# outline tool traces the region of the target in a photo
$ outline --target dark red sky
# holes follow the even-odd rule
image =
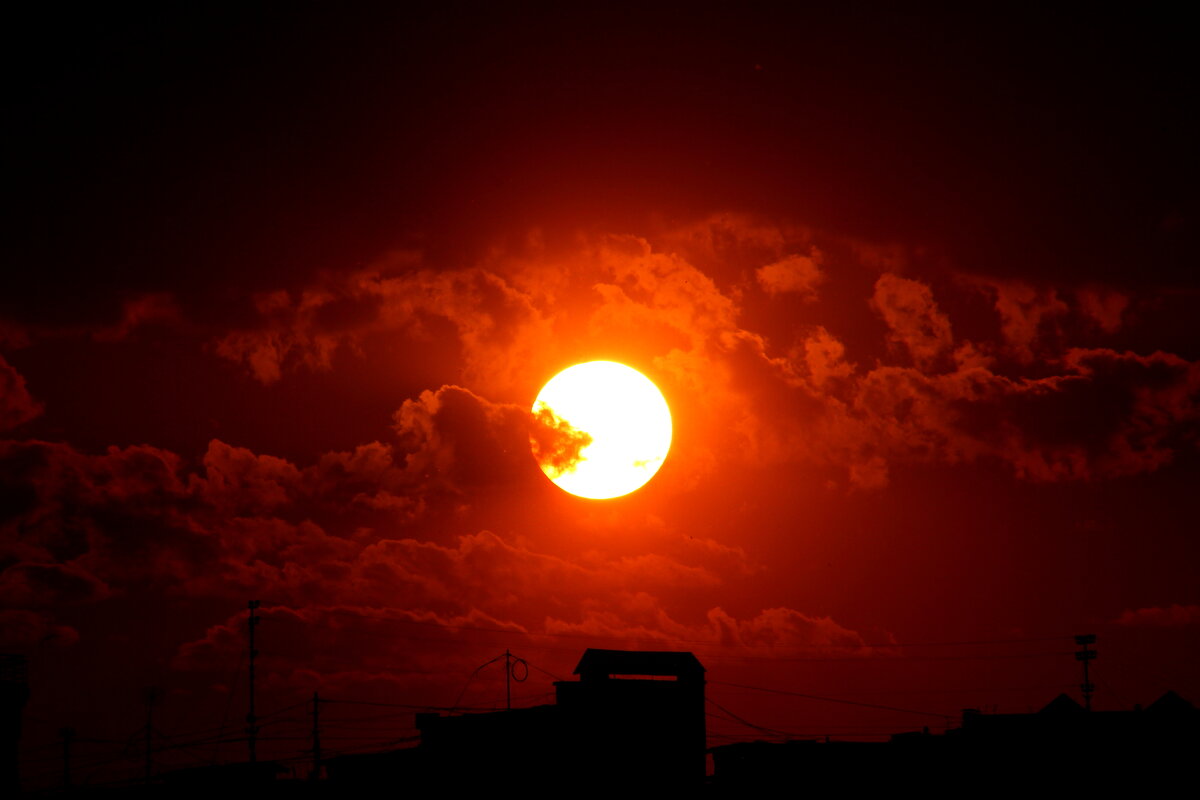
[[[1172,689],[1199,700],[1200,573],[1195,518],[1200,375],[1195,56],[1183,21],[1164,12],[1012,13],[1003,5],[955,17],[888,12],[643,10],[354,12],[302,5],[288,10],[36,13],[5,27],[7,220],[0,299],[0,649],[31,657],[26,773],[34,780],[57,727],[74,724],[82,736],[124,742],[142,723],[142,687],[161,686],[163,734],[240,724],[245,698],[240,621],[247,599],[262,599],[262,708],[288,706],[318,689],[333,698],[450,706],[472,669],[508,646],[551,674],[567,675],[585,646],[695,650],[714,680],[947,714],[971,705],[1024,711],[1078,682],[1071,634],[1099,633],[1098,706],[1129,707]],[[562,367],[598,357],[625,361],[657,381],[676,415],[675,446],[658,477],[626,499],[584,502],[551,486],[528,453],[528,407],[541,385]],[[713,685],[708,696],[749,721],[790,732],[844,735],[906,729],[938,720]],[[503,696],[498,676],[481,673],[463,703],[489,706]],[[284,724],[270,754],[294,755],[304,730]],[[381,723],[380,740],[408,735],[410,716]],[[712,734],[757,735],[727,719],[710,720]],[[549,678],[536,670],[523,693],[546,692]]]

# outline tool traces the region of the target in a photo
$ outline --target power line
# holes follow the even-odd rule
[[[773,735],[788,736],[794,736],[792,733],[757,725],[748,721],[736,714],[730,711],[710,698],[704,698],[710,704],[724,713],[730,719],[745,726],[755,730]],[[706,711],[706,716],[714,716],[709,714]]]
[[[567,680],[538,666],[528,662],[526,662],[529,667],[557,681],[561,682]]]

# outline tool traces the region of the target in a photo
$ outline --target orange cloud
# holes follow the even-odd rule
[[[855,366],[845,360],[845,346],[823,327],[819,327],[804,341],[802,358],[807,367],[810,380],[815,386],[820,387],[834,379],[849,377],[855,370]]]
[[[815,299],[817,287],[824,277],[820,268],[822,257],[821,252],[814,246],[808,256],[793,255],[759,268],[755,274],[761,287],[770,294],[777,294],[790,292],[799,294],[810,299]]]
[[[1009,349],[1024,363],[1031,363],[1035,357],[1035,350],[1041,339],[1049,333],[1049,329],[1055,318],[1066,314],[1069,310],[1068,305],[1059,298],[1056,289],[1049,287],[1037,287],[1021,281],[1000,281],[980,279],[979,283],[994,296],[995,308],[1000,317],[1002,334]]]
[[[938,366],[954,344],[949,318],[939,310],[929,287],[917,281],[886,273],[876,281],[872,305],[883,318],[890,331],[889,340],[894,344],[904,347],[919,368],[928,369]]]
[[[397,418],[409,480],[425,473],[471,480],[469,473],[487,468],[463,461],[452,431],[461,424],[499,465],[522,450],[520,425],[494,407],[500,398],[527,401],[541,381],[566,364],[589,357],[618,357],[649,367],[693,435],[678,438],[676,480],[690,486],[731,456],[749,464],[804,462],[838,469],[854,487],[883,487],[895,463],[999,460],[1029,480],[1088,479],[1156,469],[1186,437],[1195,393],[1185,365],[1122,369],[1110,375],[1075,356],[1056,320],[1067,311],[1057,289],[967,276],[947,286],[966,291],[937,298],[929,284],[878,269],[900,257],[898,250],[830,239],[818,246],[811,232],[726,213],[650,237],[602,235],[581,237],[574,247],[552,252],[536,237],[524,252],[490,254],[479,265],[436,272],[408,252],[351,276],[323,278],[319,286],[261,300],[262,329],[231,333],[216,346],[268,382],[297,367],[326,368],[338,347],[352,354],[377,335],[429,342],[476,400],[443,389],[406,402]],[[756,283],[772,290],[811,288],[827,251],[874,283],[868,302],[885,325],[889,356],[867,370],[846,343],[862,350],[861,336],[851,320],[795,321],[791,340],[765,335],[744,311]],[[980,286],[993,296],[999,339],[956,338],[952,317]],[[1116,293],[1079,288],[1080,313],[1111,329],[1125,301]],[[394,487],[366,503],[386,504],[406,494]],[[481,433],[498,425],[510,431],[505,439]],[[439,325],[455,334],[449,343],[433,335]],[[969,319],[963,330],[989,332]],[[921,266],[903,258],[909,273]],[[1169,386],[1152,386],[1160,373]],[[1067,411],[1082,402],[1084,415]]]

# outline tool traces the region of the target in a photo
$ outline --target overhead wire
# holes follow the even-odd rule
[[[730,719],[740,724],[755,730],[773,735],[788,736],[794,735],[792,733],[762,726],[749,722],[740,716],[730,711],[715,701],[709,698],[705,698],[708,703],[721,711]]]

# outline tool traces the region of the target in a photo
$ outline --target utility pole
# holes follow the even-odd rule
[[[1094,644],[1097,638],[1095,634],[1075,635],[1075,642],[1081,649],[1075,653],[1075,659],[1081,662],[1083,679],[1080,685],[1082,695],[1084,699],[1085,710],[1092,711],[1091,698],[1095,688],[1089,679],[1089,663],[1097,657],[1097,651],[1089,649],[1089,645]]]
[[[75,729],[68,727],[60,728],[59,734],[62,740],[63,789],[70,789],[72,785],[71,776],[71,744],[75,736]]]
[[[248,624],[249,648],[249,702],[246,728],[248,747],[249,763],[256,763],[257,759],[256,746],[258,728],[256,724],[255,703],[255,659],[258,653],[255,647],[255,629],[260,620],[255,614],[255,610],[261,605],[259,600],[251,600],[248,604],[249,613]]]
[[[510,660],[511,656],[509,649],[506,648],[505,655],[506,696],[506,710],[511,710],[511,681],[512,673]]]
[[[518,682],[522,682],[526,680],[528,676],[528,663],[523,659],[512,654],[507,648],[504,655],[505,663],[506,691],[506,710],[511,710],[511,684],[514,679]],[[525,670],[521,678],[515,678],[515,668],[517,664],[523,665]]]
[[[454,708],[457,708],[471,680],[484,668],[503,659],[504,661],[506,688],[506,710],[511,710],[511,681],[524,682],[528,677],[528,664],[524,659],[514,655],[507,649],[504,653],[489,660],[475,669],[455,701]],[[522,677],[515,677],[515,667],[518,663],[525,668]]]
[[[310,780],[318,780],[320,771],[321,759],[320,729],[319,726],[319,704],[320,702],[318,693],[314,690],[312,701],[312,740],[313,766],[310,776]]]
[[[144,767],[144,779],[147,784],[151,781],[153,767],[152,762],[153,711],[157,696],[158,690],[154,687],[149,687],[146,693],[146,711]]]

